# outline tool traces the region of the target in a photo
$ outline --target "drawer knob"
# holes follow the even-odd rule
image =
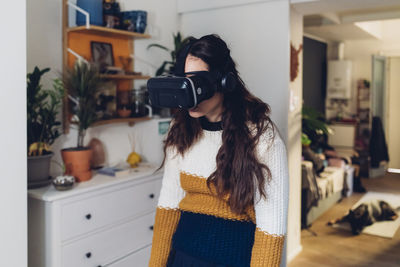
[[[149,196],[150,198],[154,198],[154,194],[150,194]]]
[[[152,229],[154,228],[152,224],[149,228],[150,230],[154,230]]]
[[[91,214],[88,214],[84,217],[86,217],[86,219],[90,220],[91,218]]]
[[[91,257],[91,252],[87,252],[89,253],[86,253],[86,257],[89,258]]]

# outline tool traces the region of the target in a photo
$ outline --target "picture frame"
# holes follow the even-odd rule
[[[98,67],[100,72],[103,73],[106,71],[108,66],[114,66],[114,57],[113,53],[112,44],[111,43],[107,43],[91,41],[91,57],[94,64]]]

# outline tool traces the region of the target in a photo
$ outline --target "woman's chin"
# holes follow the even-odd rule
[[[189,110],[189,115],[194,118],[198,118],[204,116],[204,113],[200,112],[201,111],[196,111],[196,109],[194,110]]]

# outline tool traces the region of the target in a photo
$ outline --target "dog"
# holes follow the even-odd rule
[[[364,228],[378,221],[392,221],[397,219],[398,217],[397,211],[400,211],[400,207],[394,208],[390,206],[390,204],[385,201],[381,200],[372,200],[359,204],[354,210],[350,209],[348,213],[342,217],[338,219],[329,221],[327,224],[332,225],[336,223],[348,222],[350,224],[353,235],[359,235]]]

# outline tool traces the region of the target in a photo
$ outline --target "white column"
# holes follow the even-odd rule
[[[0,159],[1,172],[0,185],[0,209],[1,213],[0,228],[0,266],[27,266],[27,180],[26,109],[26,18],[25,14],[26,4],[24,0],[15,0],[8,2],[3,13],[0,17],[0,30],[2,37],[0,44],[0,56],[1,60],[0,67],[0,114],[1,120],[0,143],[1,150]]]

